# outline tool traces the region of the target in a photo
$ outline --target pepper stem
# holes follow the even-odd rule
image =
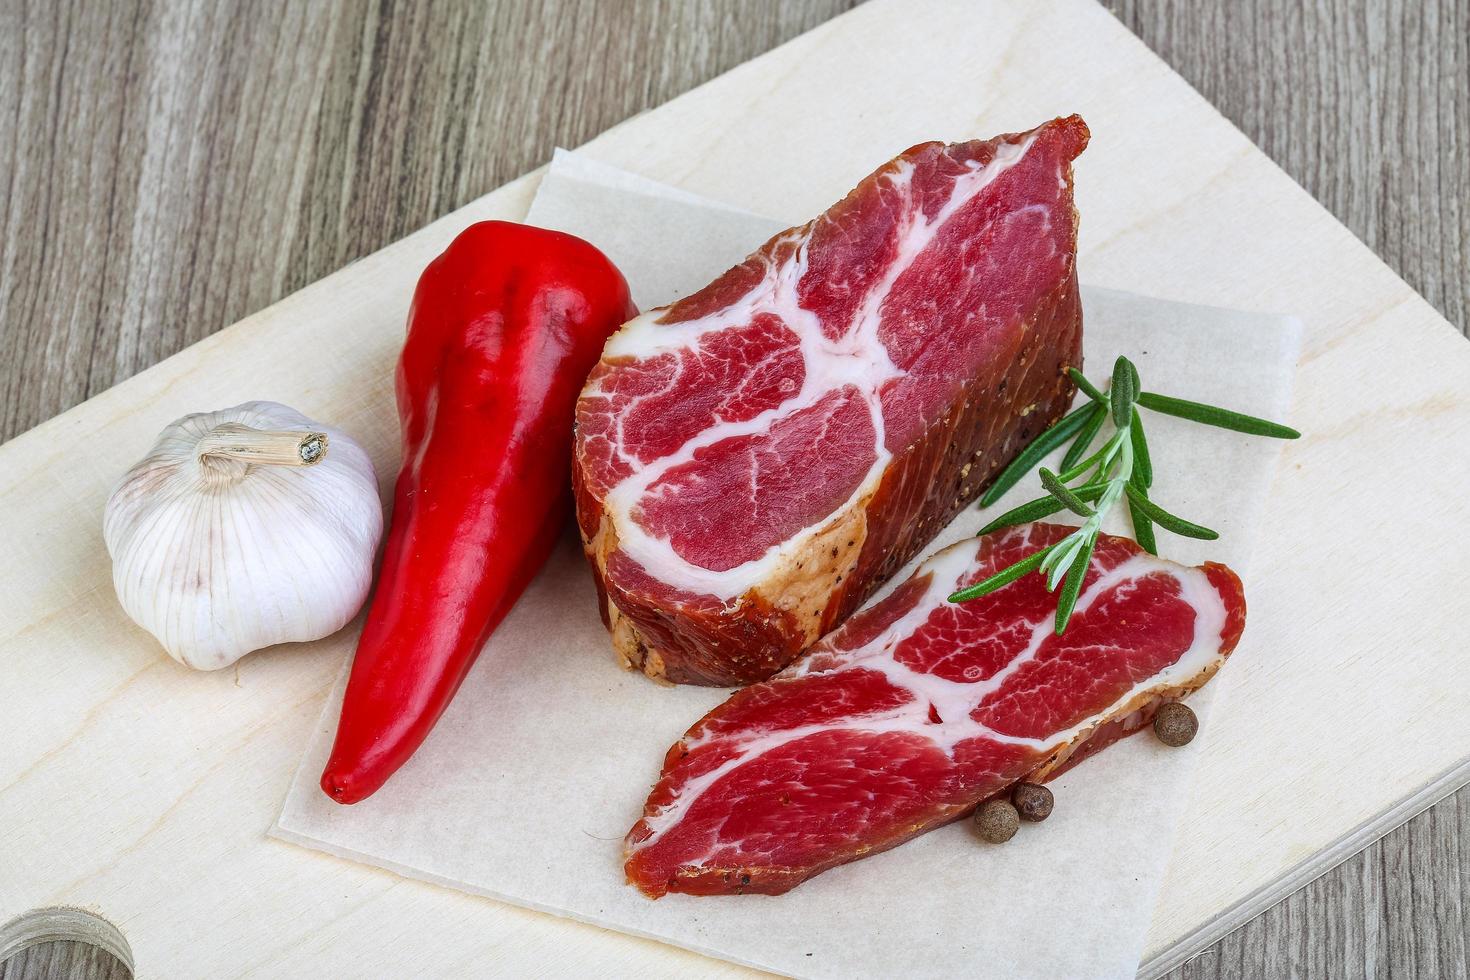
[[[238,423],[222,423],[208,431],[199,441],[197,450],[201,460],[228,458],[256,464],[288,466],[310,466],[325,458],[328,446],[328,436],[325,432],[264,430]]]

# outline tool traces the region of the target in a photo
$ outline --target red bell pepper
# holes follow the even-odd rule
[[[337,802],[354,803],[374,793],[418,748],[450,701],[485,642],[547,559],[571,511],[569,476],[575,401],[608,336],[635,313],[624,277],[600,251],[573,235],[493,220],[469,226],[423,273],[415,292],[396,381],[404,453],[381,575],[355,656],[334,746],[320,785]]]

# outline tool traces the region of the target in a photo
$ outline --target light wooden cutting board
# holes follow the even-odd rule
[[[878,0],[596,139],[584,151],[621,167],[759,212],[801,220],[827,205],[878,163],[920,139],[986,136],[1078,110],[1095,134],[1077,169],[1084,281],[1198,303],[1300,315],[1308,328],[1293,419],[1307,436],[1287,447],[1252,576],[1250,624],[1208,728],[1205,758],[1152,931],[1150,972],[1461,780],[1470,754],[1470,673],[1462,669],[1457,630],[1470,563],[1458,517],[1470,420],[1470,344],[1104,10],[1087,1],[918,3]],[[472,219],[522,217],[536,182],[525,177],[0,447],[0,921],[39,904],[91,906],[119,924],[132,943],[141,976],[373,976],[498,971],[508,974],[717,975],[742,971],[688,953],[399,878],[266,839],[304,742],[354,635],[258,654],[219,674],[195,675],[172,663],[116,607],[99,530],[109,485],[174,416],[254,398],[278,399],[356,434],[389,480],[398,460],[390,378],[411,289],[421,267]]]

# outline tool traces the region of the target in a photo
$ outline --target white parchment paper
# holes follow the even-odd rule
[[[1130,977],[1135,974],[1200,742],[1170,751],[1146,735],[1128,739],[1055,781],[1056,812],[1003,846],[982,845],[964,823],[945,827],[892,851],[827,872],[783,896],[645,899],[622,879],[621,838],[638,817],[666,748],[726,693],[715,689],[660,687],[617,666],[598,616],[593,585],[570,529],[554,557],[491,640],[448,711],[419,753],[375,797],[349,808],[331,803],[316,786],[334,731],[345,673],[329,701],[290,790],[273,835],[432,882],[671,943],[736,962],[803,977]],[[595,242],[625,271],[641,309],[661,305],[701,286],[793,221],[767,220],[558,150],[527,219]],[[1136,361],[1145,387],[1285,420],[1300,337],[1296,320],[1158,301],[1116,291],[1084,289],[1087,374],[1102,383],[1120,351]],[[1151,414],[1146,419],[1156,469],[1155,496],[1168,509],[1221,531],[1219,542],[1193,542],[1158,531],[1163,555],[1193,564],[1207,557],[1231,563],[1252,587],[1247,567],[1279,445]],[[985,515],[972,507],[941,534],[926,553],[973,533],[990,515],[1039,493],[1033,476]],[[1208,704],[1229,682],[1230,667],[1191,702],[1208,725]]]

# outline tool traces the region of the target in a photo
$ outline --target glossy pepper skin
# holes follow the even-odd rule
[[[574,407],[579,392],[610,334],[635,313],[624,277],[596,247],[569,235],[504,221],[471,225],[424,271],[415,292],[396,380],[404,452],[381,574],[354,660],[333,749],[320,782],[324,791],[341,804],[358,802],[376,791],[418,748],[454,695],[481,648],[546,560],[571,512],[569,475]]]

